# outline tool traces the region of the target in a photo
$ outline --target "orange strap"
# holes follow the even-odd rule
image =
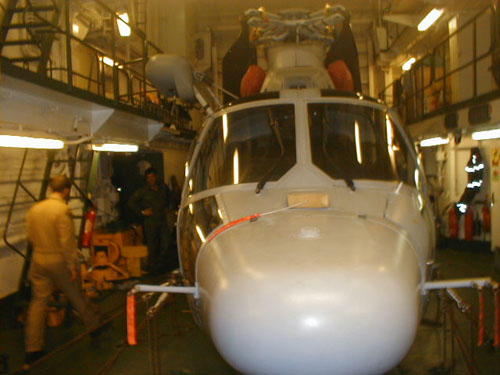
[[[478,337],[478,341],[477,345],[481,347],[484,343],[484,338],[485,328],[484,324],[485,310],[484,297],[483,288],[479,288],[479,316]]]
[[[499,349],[500,345],[500,287],[497,286],[494,290],[494,298],[495,312],[494,333],[494,347]]]
[[[211,241],[218,235],[224,231],[240,223],[247,221],[253,220],[258,218],[261,216],[258,212],[257,214],[252,215],[241,218],[228,223],[217,230],[208,238],[207,243]]]
[[[127,336],[128,344],[132,346],[137,344],[136,318],[136,302],[134,293],[129,293],[127,296]]]

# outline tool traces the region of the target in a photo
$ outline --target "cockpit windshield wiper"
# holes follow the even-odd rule
[[[280,163],[285,154],[285,149],[281,135],[279,127],[279,123],[274,117],[271,109],[268,110],[269,118],[269,124],[278,143],[280,148],[280,154],[279,158],[275,161],[269,170],[267,171],[263,177],[258,183],[255,190],[255,194],[259,194],[264,187],[266,183],[276,168]]]
[[[323,116],[322,131],[322,151],[325,158],[336,171],[340,174],[338,166],[329,154],[326,147],[327,143],[326,144],[327,138],[326,125],[324,117]],[[345,177],[342,177],[345,182],[347,186],[351,191],[355,191],[356,189],[352,178],[344,176]]]

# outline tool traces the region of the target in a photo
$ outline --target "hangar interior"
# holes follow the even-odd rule
[[[85,291],[113,323],[113,329],[99,346],[90,346],[82,335],[83,327],[71,313],[56,318],[62,304],[53,303],[53,328],[49,329],[50,355],[29,373],[130,374],[134,373],[203,374],[237,374],[222,360],[207,338],[195,329],[185,301],[177,296],[155,323],[162,334],[147,345],[146,334],[138,348],[125,346],[124,306],[126,289],[142,277],[156,284],[164,281],[140,273],[141,244],[134,225],[137,221],[126,205],[128,197],[143,184],[144,170],[153,165],[162,179],[175,191],[185,185],[185,166],[206,114],[204,107],[159,91],[146,76],[146,62],[158,52],[185,56],[201,81],[205,80],[219,99],[223,96],[222,60],[240,33],[239,19],[247,9],[261,7],[275,13],[285,9],[300,8],[315,12],[325,6],[324,0],[276,0],[1,0],[0,143],[0,302],[0,374],[9,374],[23,367],[23,313],[29,300],[28,268],[30,255],[26,238],[25,216],[34,202],[47,197],[49,177],[59,174],[69,175],[73,183],[70,201],[76,232],[82,234],[89,208],[97,208],[93,245],[81,249],[87,256],[113,241],[120,244],[113,254],[107,251],[108,270],[82,284]],[[343,5],[351,15],[350,21],[357,47],[362,94],[381,100],[398,113],[419,152],[427,178],[438,239],[436,258],[445,277],[500,277],[500,141],[500,13],[496,0],[352,0],[333,3]],[[439,310],[439,298],[433,296],[411,352],[391,374],[500,374],[500,356],[492,341],[480,348],[474,348],[481,307],[475,291],[463,292],[471,307],[455,326],[436,321],[447,314]],[[42,146],[15,145],[9,136],[61,141],[61,147],[49,150]],[[488,294],[486,305],[487,326],[494,331],[494,296]],[[442,13],[428,29],[418,30],[420,21],[433,9]],[[98,150],[106,144],[129,146],[133,149],[117,152]],[[455,339],[459,325],[467,331],[466,337]],[[258,60],[264,64],[265,50],[257,49]],[[175,227],[175,213],[172,209],[169,225]],[[133,248],[128,255],[122,247]]]

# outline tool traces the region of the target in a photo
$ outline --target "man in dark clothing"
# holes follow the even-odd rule
[[[163,182],[159,182],[157,173],[154,168],[148,168],[145,173],[147,184],[135,192],[131,197],[128,202],[129,207],[138,215],[142,216],[144,220],[144,232],[146,244],[148,248],[148,270],[153,274],[160,274],[167,270],[175,268],[176,264],[175,254],[169,254],[169,248],[171,237],[167,220],[167,211],[170,207],[171,197],[170,189]]]

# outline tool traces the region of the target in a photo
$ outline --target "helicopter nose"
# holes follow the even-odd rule
[[[227,232],[208,243],[200,256],[198,273],[206,322],[213,340],[221,355],[235,368],[245,374],[301,374],[379,374],[389,370],[399,363],[408,351],[415,337],[420,312],[419,269],[413,248],[404,235],[381,225],[369,223],[339,221],[335,223],[318,223],[305,229],[297,227],[294,233],[284,236],[279,224],[268,225],[264,222],[252,223]]]

